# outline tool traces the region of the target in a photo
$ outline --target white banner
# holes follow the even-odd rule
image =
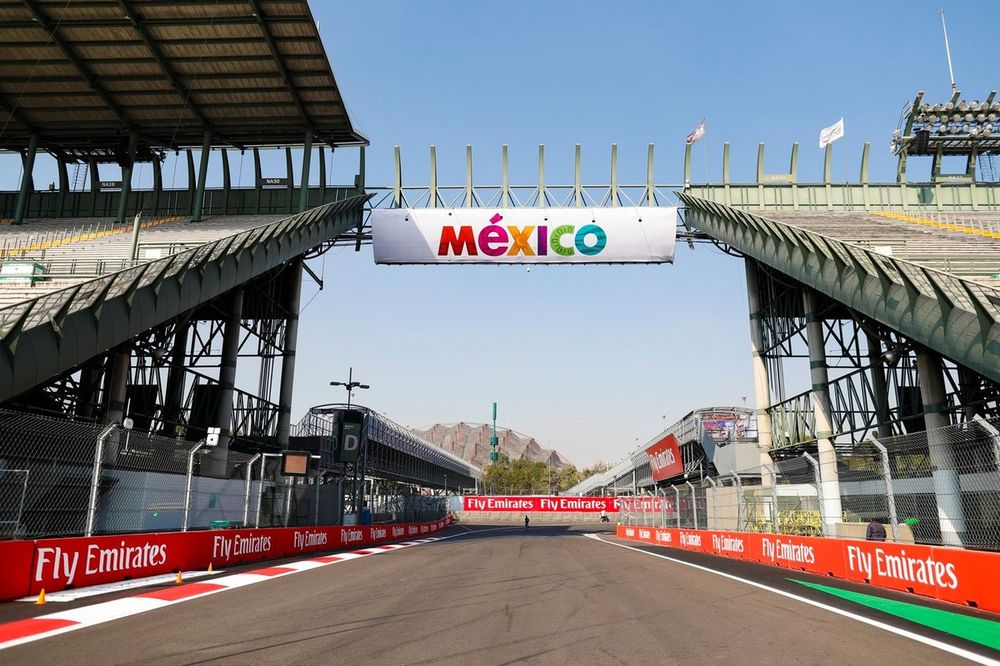
[[[673,262],[678,216],[676,207],[628,207],[624,208],[524,208],[502,209],[476,208],[442,209],[374,209],[371,217],[375,263],[386,264],[476,263],[485,264],[668,263]]]
[[[821,130],[819,138],[819,146],[821,149],[826,147],[827,145],[844,136],[844,121],[842,117],[837,123]]]

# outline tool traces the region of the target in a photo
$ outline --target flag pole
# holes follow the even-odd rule
[[[956,84],[953,69],[947,30],[943,7],[940,12],[943,30],[947,61],[952,91],[956,90]]]

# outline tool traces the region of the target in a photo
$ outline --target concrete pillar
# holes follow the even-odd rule
[[[824,534],[830,536],[836,533],[836,524],[842,522],[843,518],[836,456],[832,436],[831,404],[829,394],[829,381],[822,321],[819,314],[820,294],[807,287],[804,290],[804,307],[807,325],[807,337],[812,385],[812,398],[818,453],[817,457],[820,469],[821,492],[822,496],[821,513]]]
[[[76,398],[75,415],[81,418],[90,418],[94,415],[101,379],[105,366],[105,357],[96,357],[82,367]]]
[[[206,131],[203,136],[197,185],[192,206],[192,222],[198,222],[202,220],[203,213],[204,199],[211,148],[212,134]]]
[[[285,324],[285,328],[279,399],[279,408],[276,433],[279,446],[283,449],[288,448],[296,354],[303,265],[303,259],[300,257],[289,264],[289,296],[287,304],[288,314]]]
[[[917,371],[924,411],[924,419],[927,436],[942,542],[946,545],[961,546],[966,529],[958,468],[952,444],[940,429],[950,425],[946,402],[946,392],[941,357],[936,353],[922,346],[916,349]]]
[[[758,440],[759,462],[762,467],[761,474],[762,485],[770,485],[772,476],[765,473],[765,468],[773,463],[769,452],[773,446],[772,427],[768,410],[771,404],[768,370],[764,356],[763,327],[761,319],[761,310],[759,280],[759,268],[755,260],[746,256],[745,265],[749,312],[752,359],[751,358],[754,386]]]
[[[133,131],[129,137],[128,151],[126,162],[122,167],[122,184],[120,192],[116,218],[116,223],[123,223],[125,219],[128,199],[131,191],[131,184],[134,164],[138,141],[138,134]]]
[[[167,381],[164,398],[163,424],[163,433],[168,436],[176,436],[176,426],[180,421],[184,395],[187,353],[187,345],[189,325],[177,326],[171,351],[171,364],[168,371]]]
[[[306,132],[303,150],[300,189],[300,198],[298,208],[298,212],[303,212],[308,209],[309,195],[309,184],[310,166],[312,150],[312,133],[311,128]]]
[[[878,435],[879,440],[891,437],[892,431],[889,421],[889,409],[888,390],[886,378],[886,373],[881,340],[871,332],[866,332],[869,358],[871,382]]]
[[[981,377],[974,371],[964,366],[958,366],[960,390],[961,392],[961,401],[966,420],[971,420],[977,415],[982,415],[983,411],[985,397],[983,389]]]
[[[112,352],[110,357],[106,384],[107,390],[105,422],[122,424],[124,419],[128,384],[130,373],[131,351],[128,347],[123,346]],[[117,459],[119,449],[118,442],[120,431],[116,431],[105,443],[103,461],[107,464],[114,464]]]
[[[15,214],[13,219],[12,224],[17,225],[23,224],[24,219],[28,205],[28,200],[33,189],[33,181],[32,174],[39,141],[39,136],[36,134],[31,134],[28,147],[27,152],[23,160],[23,171],[21,180],[19,193],[16,202]]]
[[[219,444],[208,457],[208,473],[212,475],[220,475],[225,473],[228,456],[229,443],[232,435],[233,396],[236,374],[243,305],[243,289],[239,288],[232,291],[228,303],[221,355],[219,377],[219,399],[214,426],[221,428]]]

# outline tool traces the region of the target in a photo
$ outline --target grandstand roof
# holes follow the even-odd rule
[[[307,0],[79,0],[0,0],[0,147],[23,149],[32,133],[40,134],[40,147],[56,155],[124,161],[130,130],[139,133],[139,159],[147,159],[159,149],[202,144],[204,132],[211,129],[215,145],[301,144],[309,127],[317,140],[333,145],[368,143],[351,123]]]

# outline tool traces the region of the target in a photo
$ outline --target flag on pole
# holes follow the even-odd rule
[[[698,125],[692,133],[687,136],[686,143],[690,145],[694,143],[705,136],[705,119],[703,119]]]
[[[842,117],[839,121],[834,124],[821,130],[819,137],[819,147],[822,149],[836,140],[844,136],[844,121]]]

